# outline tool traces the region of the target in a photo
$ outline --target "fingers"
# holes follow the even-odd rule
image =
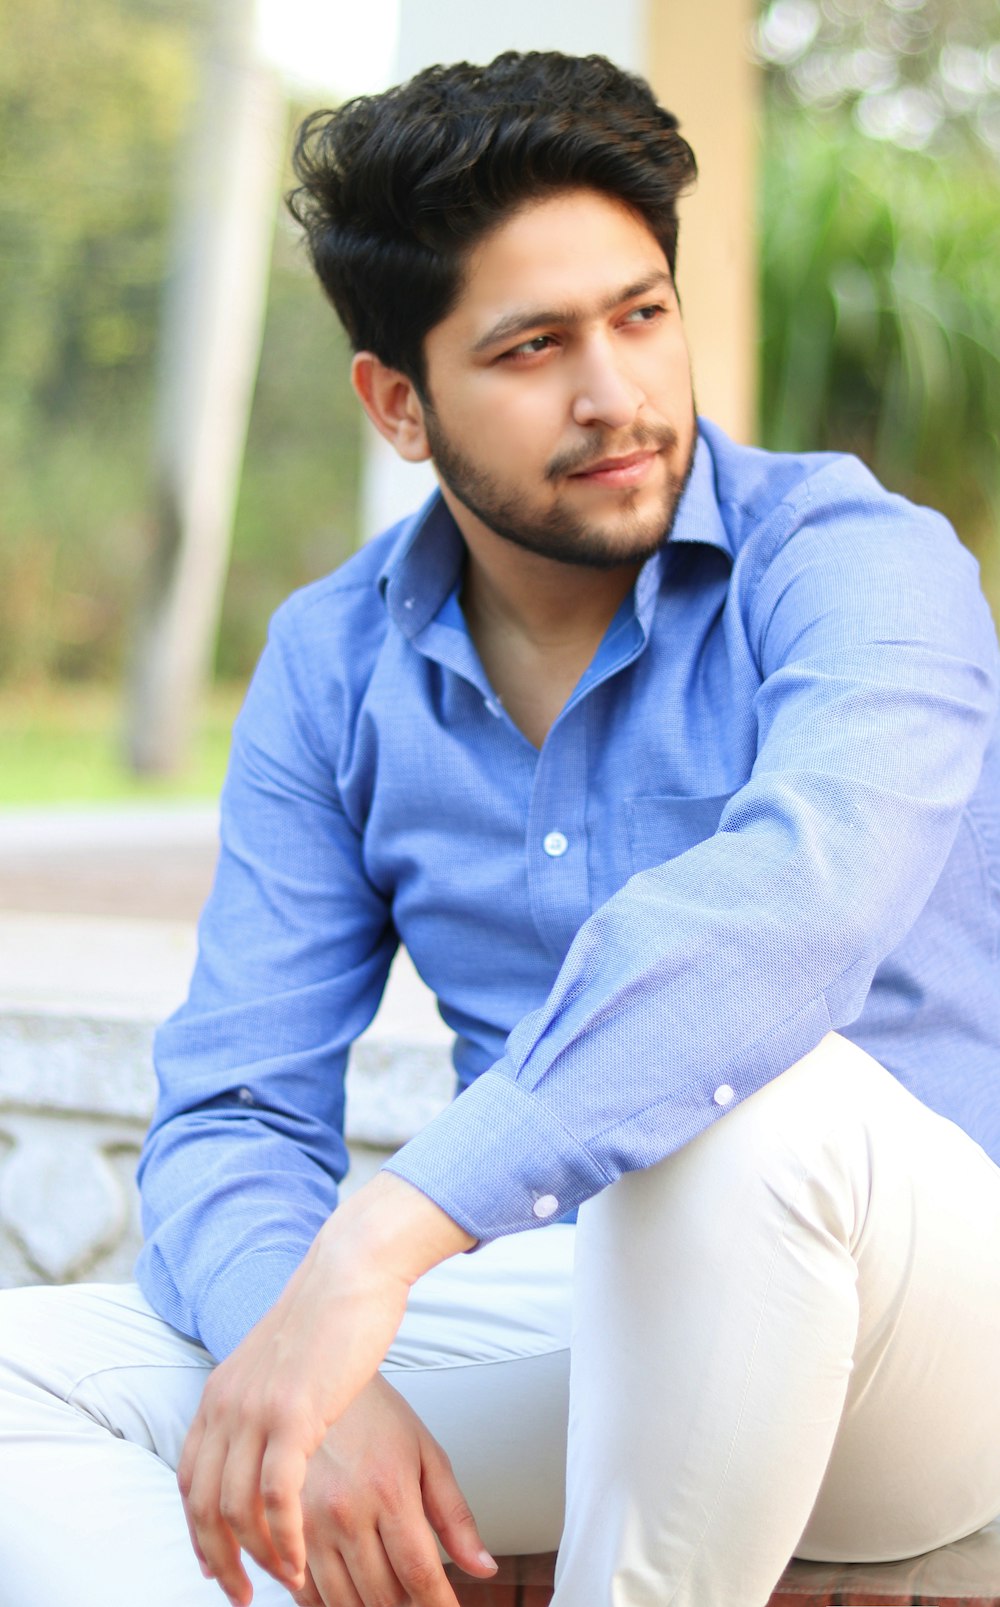
[[[178,1470],[178,1482],[193,1549],[206,1577],[215,1578],[232,1603],[244,1607],[252,1600],[252,1587],[240,1560],[240,1546],[232,1531],[220,1514],[218,1494],[225,1459],[199,1434],[197,1447],[189,1453],[187,1443]]]
[[[218,1510],[222,1520],[237,1542],[268,1573],[292,1589],[301,1588],[304,1582],[305,1557],[301,1534],[301,1517],[297,1495],[294,1486],[287,1499],[294,1508],[293,1528],[297,1525],[301,1555],[299,1561],[286,1550],[279,1550],[274,1537],[269,1510],[264,1500],[266,1451],[262,1458],[256,1449],[243,1451],[238,1441],[230,1445],[218,1492]],[[271,1510],[276,1512],[278,1503],[272,1497]]]
[[[472,1513],[456,1481],[447,1455],[432,1437],[425,1433],[421,1442],[423,1506],[428,1519],[446,1552],[462,1569],[471,1574],[487,1578],[496,1572],[498,1565],[484,1545]]]
[[[416,1607],[458,1607],[457,1599],[446,1577],[433,1535],[421,1508],[407,1505],[396,1511],[387,1503],[381,1513],[378,1532],[392,1576],[401,1590],[401,1601]],[[396,1598],[372,1595],[363,1599],[374,1601],[392,1600]],[[352,1574],[357,1584],[358,1578],[352,1565]]]
[[[349,1554],[324,1546],[318,1554],[310,1553],[310,1566],[323,1607],[368,1607],[372,1604],[397,1604],[401,1607],[409,1598],[393,1570],[376,1532],[350,1548]]]
[[[279,1576],[297,1588],[305,1575],[306,1557],[301,1500],[301,1494],[308,1459],[295,1444],[272,1438],[268,1444],[260,1464],[259,1475],[259,1488],[262,1511],[271,1544],[268,1549],[278,1560]],[[274,1573],[274,1567],[258,1558],[267,1571]]]
[[[239,1556],[242,1547],[265,1571],[292,1590],[304,1588],[306,1562],[299,1493],[304,1472],[304,1459],[270,1443],[262,1456],[257,1435],[251,1432],[222,1436],[207,1433],[200,1413],[178,1467],[178,1480],[192,1544],[204,1574],[216,1579],[231,1601],[243,1607],[251,1600],[252,1590]]]
[[[293,1592],[292,1598],[298,1607],[364,1607],[341,1560],[337,1557],[332,1557],[323,1575],[324,1587],[322,1593],[310,1566],[306,1567],[304,1589]]]
[[[332,1607],[397,1607],[457,1607],[456,1599],[444,1573],[434,1536],[423,1510],[416,1460],[408,1470],[399,1459],[378,1468],[363,1485],[351,1479],[322,1480],[322,1497],[306,1488],[308,1563],[323,1603]],[[350,1582],[352,1594],[345,1594],[345,1579]]]

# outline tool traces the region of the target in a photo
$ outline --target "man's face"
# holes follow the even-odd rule
[[[453,311],[426,336],[427,390],[423,426],[446,500],[462,531],[473,544],[478,525],[532,552],[555,560],[604,568],[641,562],[667,539],[694,454],[695,420],[688,354],[672,280],[661,248],[643,221],[620,203],[591,190],[574,190],[525,206],[481,242],[471,255],[462,294]]]

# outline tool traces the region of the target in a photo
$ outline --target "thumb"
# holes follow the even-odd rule
[[[496,1573],[498,1565],[484,1545],[472,1513],[456,1481],[448,1458],[439,1445],[428,1436],[422,1446],[422,1475],[421,1484],[424,1509],[428,1520],[450,1558],[467,1573],[486,1578]]]

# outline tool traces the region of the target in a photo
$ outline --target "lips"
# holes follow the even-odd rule
[[[624,471],[650,460],[657,455],[656,451],[647,449],[638,451],[619,457],[604,458],[575,471],[571,477],[581,477],[593,474]]]
[[[568,479],[587,485],[612,489],[636,487],[644,482],[661,454],[658,448],[638,450],[618,457],[605,457],[571,473]]]

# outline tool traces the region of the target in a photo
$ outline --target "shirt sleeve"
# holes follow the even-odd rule
[[[480,1241],[532,1226],[576,1206],[629,1170],[646,1167],[672,1153],[861,1012],[876,968],[914,924],[944,867],[996,721],[997,643],[972,560],[940,517],[832,474],[777,512],[738,558],[732,581],[740,628],[756,664],[758,744],[751,775],[728,802],[715,835],[678,857],[635,876],[580,927],[546,1002],[514,1027],[502,1058],[388,1163],[388,1169],[419,1187]]]
[[[161,1093],[139,1168],[146,1239],[136,1273],[153,1306],[176,1327],[199,1340],[218,1359],[227,1354],[272,1305],[337,1201],[337,1186],[349,1164],[343,1139],[344,1079],[348,1046],[374,1016],[396,944],[388,908],[363,871],[360,837],[335,796],[335,769],[309,714],[315,701],[306,666],[297,661],[294,613],[280,610],[236,727],[222,804],[220,856],[214,886],[199,928],[199,954],[188,1001],[157,1033],[154,1054]]]

